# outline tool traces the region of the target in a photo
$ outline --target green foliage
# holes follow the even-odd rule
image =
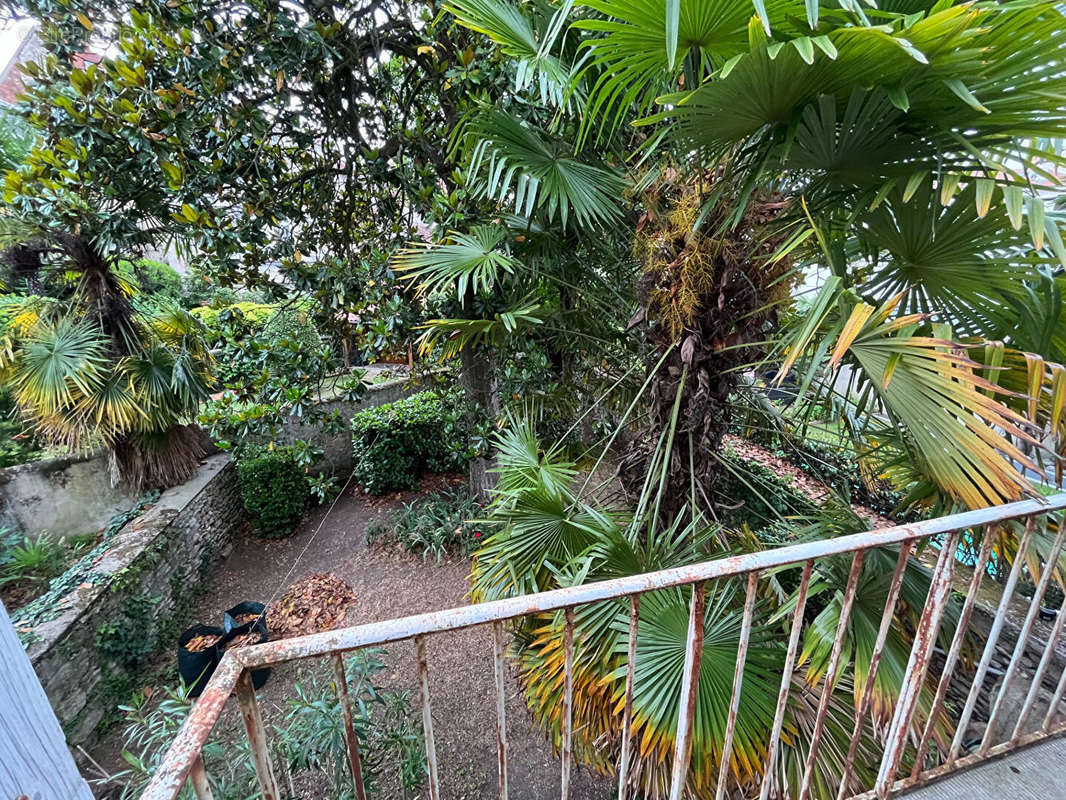
[[[43,449],[34,437],[32,432],[17,415],[10,392],[0,391],[0,468],[21,464],[36,460],[41,457]]]
[[[293,447],[277,447],[272,449],[264,448],[247,452],[237,460],[237,479],[243,503],[257,532],[267,538],[279,538],[291,534],[309,504],[311,492],[306,475],[297,460]]]
[[[353,723],[360,741],[360,754],[363,761],[365,788],[370,796],[379,794],[381,777],[395,775],[405,796],[421,785],[425,774],[425,756],[421,726],[411,714],[409,691],[385,691],[375,686],[375,679],[384,669],[382,648],[357,651],[346,659],[346,672],[353,709]],[[351,798],[354,793],[340,704],[331,690],[332,682],[315,671],[309,675],[307,681],[296,685],[283,725],[278,728],[279,748],[286,758],[290,770],[311,769],[330,775],[334,798]]]
[[[479,547],[491,524],[479,518],[484,515],[484,508],[471,498],[466,488],[435,494],[404,505],[400,511],[392,513],[386,519],[376,519],[367,526],[366,535],[368,544],[398,545],[427,559],[431,556],[439,562],[445,555],[455,552],[467,557]]]
[[[52,579],[46,592],[10,615],[20,631],[20,638],[25,642],[33,634],[23,632],[42,622],[55,618],[63,608],[63,598],[83,583],[99,584],[109,581],[112,576],[96,573],[95,568],[100,557],[108,551],[115,536],[128,522],[141,515],[159,496],[158,491],[152,491],[141,497],[132,508],[113,517],[109,523],[100,542],[57,577]]]
[[[370,493],[377,494],[396,489],[414,489],[424,471],[443,472],[463,469],[466,461],[465,425],[453,398],[433,392],[422,392],[394,402],[361,411],[352,419],[354,470],[354,480]]]
[[[34,586],[47,582],[63,572],[69,557],[69,552],[60,540],[46,532],[34,537],[18,535],[4,528],[0,533],[0,586],[10,583],[20,582]]]
[[[413,716],[407,691],[383,691],[376,682],[384,667],[382,649],[364,650],[346,658],[345,666],[364,775],[364,787],[369,797],[380,796],[382,780],[396,778],[404,793],[415,791],[425,778],[425,757],[420,726]],[[268,736],[274,761],[290,772],[309,770],[328,779],[330,797],[352,800],[354,794],[340,704],[329,677],[317,671],[300,673],[281,725],[275,725]],[[122,756],[129,768],[109,777],[107,782],[121,785],[121,800],[132,800],[141,794],[194,704],[182,685],[152,693],[136,692],[121,709],[126,719]],[[204,746],[202,755],[214,796],[220,800],[243,800],[257,792],[255,769],[247,739],[241,736],[236,743],[224,745],[214,738]],[[191,788],[184,788],[181,800],[191,798]]]
[[[332,354],[323,351],[323,343],[316,330],[306,302],[283,305],[239,302],[230,305],[193,308],[190,312],[203,323],[207,331],[207,339],[216,360],[215,378],[221,387],[242,391],[256,385],[257,380],[286,381],[297,384],[318,378],[316,365],[328,368]]]
[[[143,663],[145,659],[155,651],[157,642],[154,620],[155,609],[161,598],[131,595],[121,605],[118,614],[104,622],[98,627],[95,638],[95,646],[101,655],[112,662],[111,670],[130,670]]]
[[[35,134],[32,128],[20,117],[5,108],[0,111],[0,170],[5,171],[17,167],[31,150]]]
[[[785,518],[813,513],[817,508],[816,504],[794,488],[790,481],[760,464],[740,458],[728,449],[721,456],[723,469],[715,489],[723,513],[730,527],[739,528],[745,526],[756,532],[781,521]]]

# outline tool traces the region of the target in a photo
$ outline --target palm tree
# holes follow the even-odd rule
[[[643,492],[635,512],[583,500],[574,489],[577,470],[559,447],[542,447],[528,422],[514,420],[498,441],[500,478],[492,518],[500,527],[476,553],[472,575],[472,599],[482,601],[687,565],[728,553],[723,542],[736,542],[736,533],[701,521],[677,521],[666,527],[656,524],[654,487]],[[850,616],[843,656],[855,665],[827,688],[826,666],[839,622],[850,559],[830,559],[817,563],[807,599],[805,638],[784,720],[785,737],[773,763],[764,764],[775,713],[791,617],[797,601],[798,567],[779,572],[762,585],[749,642],[729,782],[744,792],[757,791],[766,773],[795,797],[806,763],[809,734],[822,693],[831,692],[824,743],[812,779],[815,797],[836,796],[854,729],[899,548],[868,552],[859,578],[860,598]],[[641,596],[635,667],[633,740],[640,745],[629,779],[647,797],[663,796],[668,792],[687,640],[690,590],[671,589]],[[611,601],[579,608],[575,616],[574,755],[601,772],[613,772],[618,760],[628,652],[629,602]],[[688,787],[693,797],[714,797],[742,623],[744,599],[735,582],[706,588],[703,647]],[[902,685],[916,621],[930,587],[931,573],[912,556],[903,571],[900,616],[889,632],[871,696],[874,703],[856,738],[857,766],[848,787],[857,792],[868,788],[879,757],[879,732],[884,730]],[[562,615],[547,614],[521,622],[512,649],[533,721],[558,746],[561,741],[564,644]],[[850,510],[842,509],[796,536],[842,535],[865,526]],[[927,723],[935,684],[923,687],[915,725]],[[946,647],[958,620],[953,611],[940,631]],[[937,740],[946,743],[947,719],[941,718],[935,728]],[[659,460],[671,449],[666,441],[658,450]]]
[[[897,435],[894,447],[876,448],[885,462],[909,459],[915,500],[976,506],[1017,498],[1029,487],[1010,462],[1028,463],[1035,428],[1062,435],[1066,378],[1052,361],[1062,357],[1061,268],[1066,256],[1053,204],[1066,112],[1056,100],[1066,85],[1066,75],[1057,54],[1066,37],[1062,12],[1052,3],[941,7],[917,2],[873,10],[795,2],[756,3],[756,16],[744,2],[584,2],[555,12],[497,0],[455,0],[448,8],[462,24],[488,35],[515,64],[517,90],[550,112],[515,120],[489,110],[470,127],[464,151],[469,177],[487,196],[520,209],[546,209],[548,218],[592,234],[620,214],[620,193],[593,191],[607,179],[591,174],[593,155],[618,150],[620,132],[638,125],[629,183],[645,208],[635,238],[643,270],[634,322],[644,324],[649,381],[647,425],[633,439],[625,460],[633,494],[680,390],[680,417],[665,498],[685,498],[694,482],[699,505],[712,507],[718,450],[743,369],[771,357],[786,372],[801,367],[805,391],[818,374],[847,365],[856,377],[848,400],[870,425],[886,420]],[[829,273],[805,323],[782,329],[777,314],[791,303],[800,279],[815,265]],[[854,431],[857,447],[867,449],[873,428]],[[432,270],[433,248],[420,254],[423,270]],[[1039,347],[1022,357],[1015,345]],[[667,502],[664,520],[678,510]]]
[[[208,397],[210,356],[205,347],[202,326],[190,313],[176,307],[152,305],[139,308],[120,272],[102,265],[98,272],[70,272],[74,286],[68,299],[33,295],[3,295],[0,300],[3,337],[0,341],[0,381],[12,394],[17,410],[31,424],[39,441],[75,452],[106,446],[109,450],[113,477],[134,489],[166,487],[185,481],[194,473],[204,452],[202,433],[192,422],[200,403]],[[37,250],[34,255],[44,259],[48,253]]]

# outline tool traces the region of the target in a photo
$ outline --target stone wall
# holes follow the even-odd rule
[[[407,377],[400,377],[381,383],[371,384],[362,399],[354,404],[336,400],[325,400],[318,406],[327,413],[335,411],[344,423],[344,429],[334,433],[326,432],[313,425],[306,425],[301,421],[290,421],[285,424],[279,438],[282,443],[290,444],[299,439],[309,441],[323,451],[322,470],[347,475],[352,467],[352,439],[347,425],[358,411],[396,401],[421,389],[412,385]]]
[[[59,457],[0,469],[0,525],[29,534],[47,531],[60,536],[94,532],[104,527],[113,516],[132,507],[137,499],[123,487],[112,486],[106,455],[95,454],[79,457]]]
[[[229,551],[235,531],[243,524],[244,514],[236,484],[235,469],[227,454],[209,457],[191,481],[166,491],[145,513],[121,529],[92,568],[92,574],[60,602],[58,615],[19,632],[30,641],[26,649],[71,745],[84,743],[120,702],[125,702],[139,682],[140,670],[161,645],[171,643],[184,623],[188,600],[206,578],[213,563]]]

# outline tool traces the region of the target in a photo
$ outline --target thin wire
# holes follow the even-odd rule
[[[265,605],[257,620],[265,618],[268,609],[288,580],[294,573],[298,565],[314,541],[337,504],[348,488],[357,470],[362,464],[377,438],[378,432],[375,432],[374,439],[366,450],[358,463],[354,464],[348,478],[320,521],[316,529],[292,564],[289,570],[276,587],[269,600]]]

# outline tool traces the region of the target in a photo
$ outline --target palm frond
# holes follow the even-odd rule
[[[604,225],[618,218],[621,213],[619,203],[623,188],[622,179],[616,170],[575,155],[571,146],[523,123],[511,115],[498,111],[487,111],[477,116],[469,125],[466,148],[470,174],[476,179],[479,189],[484,195],[501,203],[512,205],[515,213],[529,217],[535,211],[542,212],[550,222],[557,219],[564,228],[569,224],[591,228]]]
[[[445,243],[412,242],[393,257],[393,268],[406,274],[407,279],[418,284],[423,294],[455,290],[460,298],[464,298],[468,292],[490,291],[504,273],[512,274],[520,265],[504,245],[508,236],[506,227],[495,225],[481,225],[473,228],[469,234],[452,232]]]
[[[501,312],[488,319],[430,319],[422,327],[426,330],[418,339],[420,353],[427,354],[441,346],[441,358],[452,358],[468,346],[493,345],[501,342],[523,328],[538,325],[543,322],[540,305],[536,303],[529,303]]]
[[[81,397],[90,395],[104,382],[106,373],[106,341],[99,328],[64,317],[56,326],[39,325],[23,341],[18,355],[11,367],[10,383],[17,403],[25,411],[34,415],[51,416],[76,405]]]

